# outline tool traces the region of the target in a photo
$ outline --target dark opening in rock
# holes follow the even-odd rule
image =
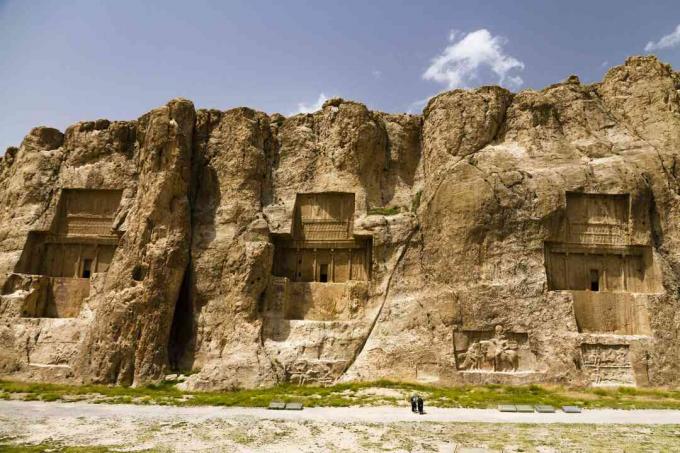
[[[319,279],[320,282],[328,282],[328,264],[320,264]]]
[[[90,278],[91,274],[92,263],[92,259],[84,259],[83,264],[83,268],[81,277],[84,278]]]
[[[132,275],[133,280],[138,281],[143,281],[145,277],[146,272],[143,266],[139,265],[137,265],[133,268]]]
[[[192,357],[192,341],[194,336],[193,315],[193,305],[191,297],[191,281],[190,270],[187,268],[176,304],[172,322],[170,336],[168,340],[168,357],[170,368],[176,372],[183,372],[190,371],[193,360]]]
[[[599,271],[595,269],[591,269],[590,272],[590,276],[591,280],[590,289],[592,291],[599,291]]]

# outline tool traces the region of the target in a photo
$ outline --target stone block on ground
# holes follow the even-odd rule
[[[268,409],[273,410],[282,410],[286,409],[286,403],[281,401],[273,401],[269,403]]]
[[[553,406],[547,405],[536,405],[535,408],[536,412],[541,413],[555,413],[555,409]]]
[[[526,413],[530,413],[534,412],[534,407],[530,405],[516,405],[516,410],[517,412]]]
[[[498,410],[501,412],[517,412],[517,405],[503,404],[502,405],[498,405]]]
[[[582,411],[580,407],[578,406],[574,406],[568,405],[570,406],[562,406],[562,411],[565,413],[581,413]]]

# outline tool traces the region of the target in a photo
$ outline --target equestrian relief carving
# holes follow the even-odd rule
[[[457,367],[459,370],[472,371],[501,372],[515,372],[520,371],[520,358],[525,367],[529,366],[527,362],[533,362],[533,356],[527,347],[527,333],[507,333],[502,325],[496,325],[493,331],[468,331],[454,332]]]

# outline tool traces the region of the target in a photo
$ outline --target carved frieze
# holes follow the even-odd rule
[[[454,352],[457,370],[470,371],[505,372],[531,371],[535,369],[535,356],[530,350],[528,344],[528,334],[519,332],[506,332],[503,326],[497,325],[494,330],[462,330],[454,331]]]
[[[586,373],[594,385],[634,385],[635,383],[629,353],[629,346],[620,344],[613,345],[585,343],[581,345],[581,357],[582,365]]]

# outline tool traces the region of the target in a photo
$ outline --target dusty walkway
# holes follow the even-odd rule
[[[384,451],[404,452],[529,451],[551,452],[566,451],[639,452],[680,450],[680,411],[660,410],[621,411],[617,410],[596,410],[575,414],[525,414],[501,413],[495,410],[430,408],[426,415],[413,414],[405,407],[315,408],[298,411],[272,411],[254,408],[189,407],[0,401],[0,451],[3,445],[38,444],[51,448],[63,446],[97,446],[119,451],[149,450],[154,451],[317,452],[334,451],[361,452]]]
[[[348,407],[321,407],[307,408],[302,411],[277,411],[259,408],[223,407],[210,406],[192,407],[181,407],[150,405],[114,405],[83,403],[50,403],[30,401],[0,401],[0,416],[17,416],[26,418],[83,416],[88,417],[129,417],[153,419],[173,418],[204,419],[246,416],[264,419],[289,420],[306,420],[336,422],[389,423],[404,422],[477,422],[500,423],[535,423],[544,424],[553,423],[604,424],[680,424],[680,410],[618,410],[608,409],[586,410],[579,414],[569,414],[558,411],[552,414],[526,413],[505,413],[492,409],[428,408],[425,415],[413,414],[408,408],[387,406],[354,408]]]

